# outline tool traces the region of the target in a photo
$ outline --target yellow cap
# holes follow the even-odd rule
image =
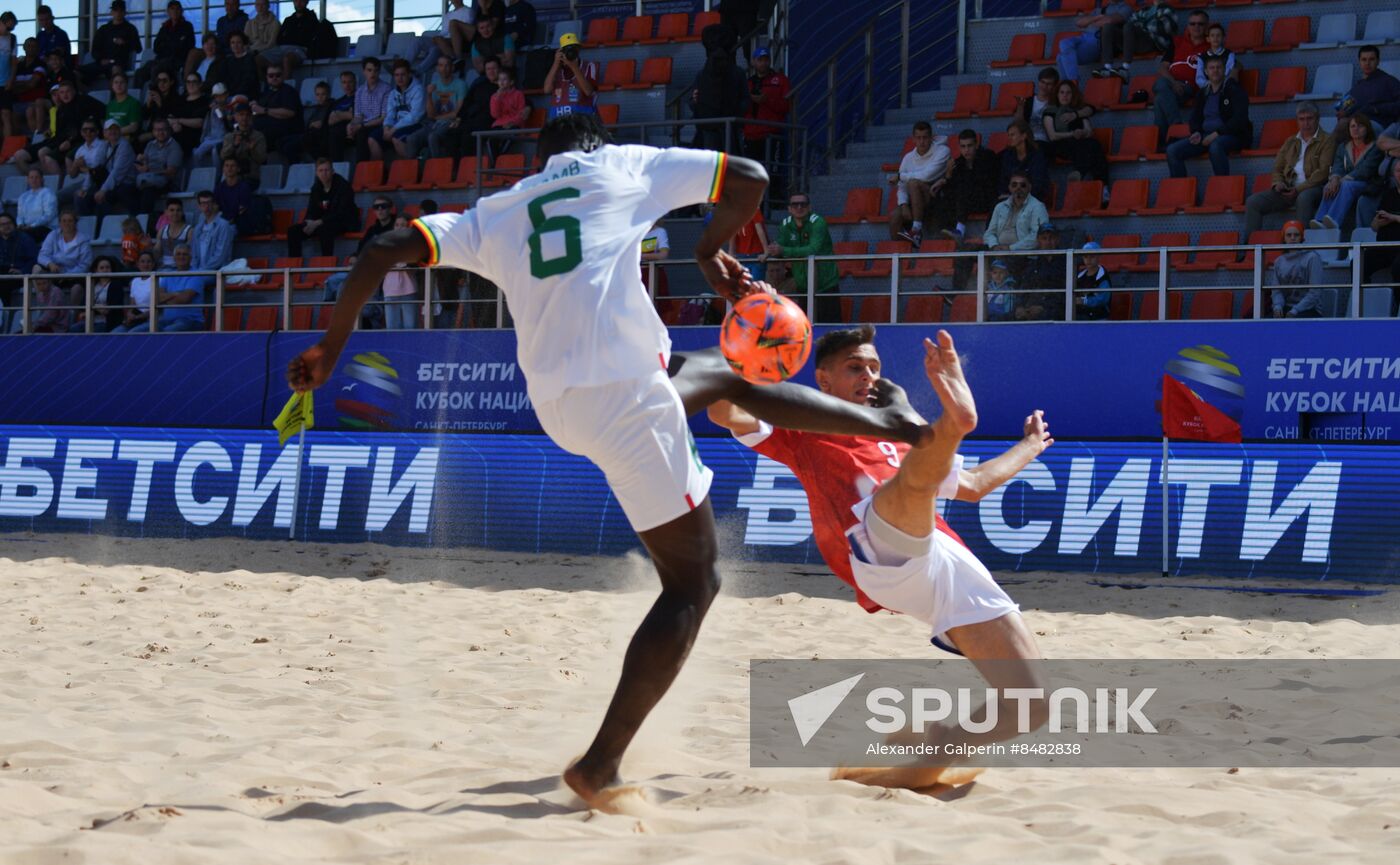
[[[571,31],[567,31],[559,36],[559,44],[561,48],[571,45],[576,45],[580,43],[579,35]]]

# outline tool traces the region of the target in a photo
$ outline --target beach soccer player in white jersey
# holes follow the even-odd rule
[[[751,281],[742,265],[722,249],[759,207],[768,179],[759,163],[704,150],[610,145],[605,130],[593,114],[571,114],[549,121],[537,137],[539,173],[486,198],[464,214],[435,214],[374,238],[350,270],[323,340],[289,362],[287,381],[300,393],[327,382],[364,306],[396,262],[419,262],[475,272],[500,286],[515,319],[519,363],[540,424],[557,444],[597,464],[656,566],[663,590],[629,644],[618,688],[589,750],[564,772],[566,782],[588,805],[603,810],[618,810],[628,790],[616,782],[622,755],[641,724],[678,674],[719,587],[716,530],[707,494],[713,473],[702,464],[689,433],[687,416],[722,398],[782,428],[923,442],[932,432],[893,388],[886,408],[860,407],[794,384],[753,387],[729,370],[716,349],[672,356],[669,337],[640,282],[640,242],[657,219],[678,208],[711,201],[717,207],[695,250],[699,268],[712,289],[729,300],[768,287]]]

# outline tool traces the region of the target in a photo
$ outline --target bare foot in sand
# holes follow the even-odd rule
[[[563,772],[563,780],[590,809],[609,814],[620,814],[639,817],[652,815],[657,811],[656,807],[647,801],[643,789],[639,786],[623,784],[614,770],[604,776],[608,780],[600,781],[581,766],[580,761],[576,761]]]
[[[849,780],[869,786],[917,790],[938,785],[953,787],[960,786],[971,782],[985,770],[977,767],[946,767],[898,766],[894,767],[842,767],[832,770],[831,780]]]

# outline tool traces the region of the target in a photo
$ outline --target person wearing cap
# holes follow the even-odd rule
[[[139,131],[143,118],[143,108],[141,102],[130,94],[128,79],[125,73],[117,72],[110,78],[110,96],[104,110],[104,120],[115,120],[121,128],[122,135],[133,136]]]
[[[1016,302],[1017,281],[1010,275],[1010,269],[1005,259],[995,259],[990,263],[986,288],[986,311],[985,320],[990,322],[1013,321]]]
[[[194,31],[191,22],[184,18],[181,0],[170,0],[166,7],[167,17],[157,32],[153,45],[154,59],[141,69],[137,76],[138,86],[143,86],[163,70],[173,78],[181,72],[191,52],[195,49],[196,43]]]
[[[773,67],[769,47],[763,46],[754,50],[748,77],[750,108],[747,116],[756,120],[783,122],[787,120],[791,105],[790,96],[791,85],[787,76]],[[778,158],[779,154],[772,151],[772,147],[782,142],[785,135],[783,128],[747,123],[742,130],[745,156],[765,164]],[[781,192],[775,191],[774,195],[781,198]],[[777,175],[770,171],[771,176]]]
[[[213,85],[209,105],[201,131],[200,139],[193,152],[190,164],[195,167],[207,166],[218,168],[222,159],[221,152],[224,138],[230,130],[232,121],[228,106],[228,93],[226,85],[220,82]]]
[[[1018,296],[1014,308],[1014,319],[1020,321],[1062,320],[1064,316],[1064,294],[1066,279],[1064,255],[1053,252],[1061,248],[1059,231],[1053,224],[1045,223],[1037,229],[1035,248],[1047,254],[1021,258],[1011,263],[1017,273],[1019,285],[1028,292]]]
[[[98,78],[111,76],[116,69],[127,70],[131,68],[134,55],[141,49],[140,36],[134,25],[126,19],[126,0],[112,0],[109,8],[110,20],[98,27],[93,37],[90,52],[94,61],[79,67],[79,73],[85,85],[89,85]]]
[[[1323,262],[1316,250],[1286,251],[1275,259],[1269,269],[1266,285],[1273,287],[1271,294],[1271,310],[1273,318],[1298,317],[1321,317],[1322,295],[1321,286],[1324,282]],[[1301,244],[1304,239],[1304,226],[1300,221],[1291,220],[1283,226],[1283,243],[1288,244]]]
[[[106,160],[100,173],[104,177],[97,190],[82,200],[82,207],[86,213],[129,213],[134,209],[138,195],[136,188],[136,156],[129,140],[122,135],[120,126],[113,120],[106,120],[103,126],[103,136],[108,146]]]
[[[999,202],[992,212],[983,239],[986,248],[996,250],[1029,250],[1037,247],[1039,228],[1050,221],[1044,204],[1038,199],[1031,195],[1031,178],[1026,172],[1014,171],[1008,179],[1009,197]]]
[[[1091,241],[1084,244],[1075,277],[1074,320],[1103,320],[1109,317],[1112,284],[1108,273],[1099,263],[1100,244]]]
[[[261,168],[267,159],[267,141],[265,136],[254,127],[250,104],[245,97],[239,96],[230,101],[234,121],[232,130],[226,134],[221,150],[221,157],[238,159],[243,176],[250,178],[250,183],[260,175]]]
[[[67,81],[59,85],[57,105],[54,116],[54,136],[39,152],[40,161],[46,175],[57,175],[63,170],[64,161],[83,141],[81,130],[85,122],[101,123],[105,118],[105,105],[86,93],[77,93],[75,82]]]
[[[581,60],[579,48],[580,40],[577,33],[565,32],[559,36],[559,48],[555,53],[552,64],[544,80],[544,90],[552,92],[549,118],[571,113],[594,113],[598,74],[597,62]]]

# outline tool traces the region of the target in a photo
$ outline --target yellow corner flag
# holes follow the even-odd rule
[[[274,421],[274,428],[279,432],[279,446],[284,446],[289,438],[304,429],[314,428],[313,396],[312,392],[294,393]]]

